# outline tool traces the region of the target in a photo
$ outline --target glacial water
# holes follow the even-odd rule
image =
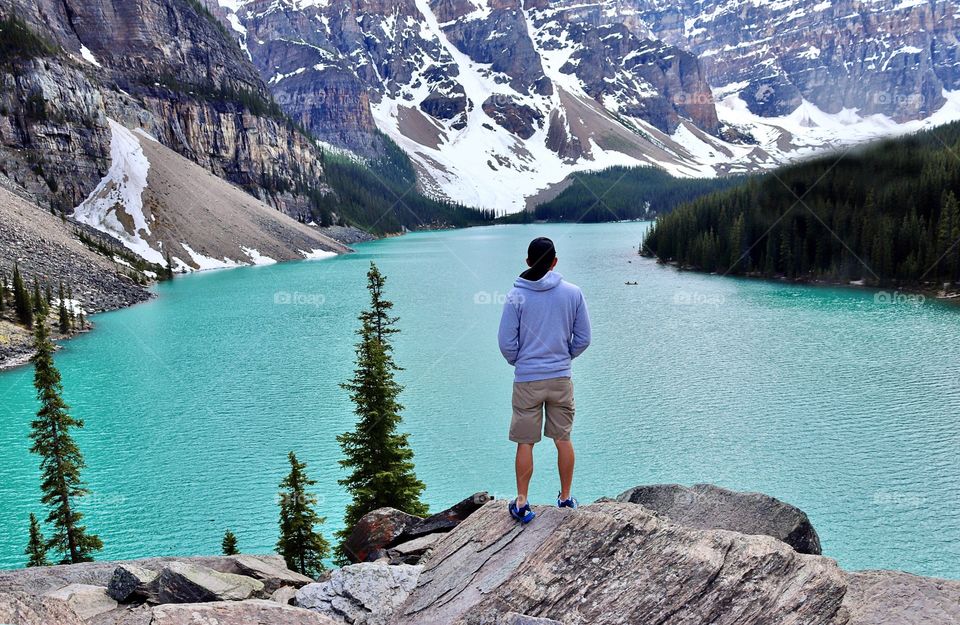
[[[594,344],[575,366],[578,413],[574,434],[579,456],[574,493],[584,502],[640,484],[711,482],[737,489],[764,491],[807,510],[828,554],[850,569],[889,568],[960,579],[960,308],[852,288],[816,288],[678,272],[635,255],[646,224],[496,227],[412,235],[358,246],[358,253],[336,259],[205,273],[161,285],[153,302],[96,317],[96,331],[67,343],[56,359],[64,377],[66,399],[87,427],[76,434],[88,464],[84,474],[95,494],[83,504],[88,526],[105,540],[104,558],[217,553],[224,529],[232,528],[246,552],[270,552],[276,540],[276,493],[290,449],[310,465],[329,534],[339,528],[346,497],[339,484],[337,435],[353,423],[350,403],[338,385],[351,374],[356,315],[365,303],[364,275],[372,259],[384,270],[403,332],[396,339],[406,421],[429,504],[438,510],[478,490],[505,497],[513,495],[512,446],[506,439],[510,413],[511,371],[498,354],[495,337],[503,295],[518,272],[528,240],[543,233],[556,239],[562,273],[586,292],[594,324]],[[28,453],[28,429],[35,407],[29,367],[0,374],[0,567],[22,566],[29,512],[39,512],[37,459]],[[556,496],[555,453],[549,442],[538,447],[532,497],[547,504]]]

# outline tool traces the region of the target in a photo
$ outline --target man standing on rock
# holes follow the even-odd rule
[[[561,486],[557,501],[558,507],[577,508],[577,500],[570,495],[576,455],[570,438],[575,411],[571,367],[572,360],[585,351],[592,338],[586,303],[581,290],[554,271],[558,261],[554,244],[549,238],[537,238],[530,243],[526,261],[529,268],[518,277],[505,302],[498,335],[501,354],[516,369],[512,400],[513,410],[509,439],[517,444],[516,463],[517,497],[508,505],[511,516],[522,523],[529,523],[535,516],[527,500],[528,489],[533,470],[533,446],[541,440],[541,433],[554,440],[558,453],[558,465]]]

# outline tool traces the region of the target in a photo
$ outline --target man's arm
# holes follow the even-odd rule
[[[503,309],[498,335],[499,348],[503,356],[510,365],[515,365],[519,351],[519,333],[520,319],[518,306],[508,297]]]
[[[591,340],[591,327],[586,302],[581,292],[577,308],[573,328],[572,338],[570,344],[570,354],[572,358],[576,358],[584,352],[590,344]]]

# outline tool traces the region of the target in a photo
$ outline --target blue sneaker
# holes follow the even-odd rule
[[[536,514],[530,507],[528,502],[523,505],[524,506],[518,508],[516,502],[516,498],[510,502],[508,507],[511,517],[517,521],[524,525],[529,523],[535,518]]]
[[[569,508],[574,509],[578,508],[578,502],[575,498],[571,497],[565,500],[560,498],[561,493],[558,493],[557,504],[557,508]]]

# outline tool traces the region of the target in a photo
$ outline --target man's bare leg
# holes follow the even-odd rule
[[[570,498],[575,464],[575,455],[574,448],[570,440],[555,440],[558,453],[558,467],[561,486],[560,499],[565,500]]]
[[[516,502],[518,509],[527,503],[528,490],[533,471],[533,444],[525,444],[519,443],[517,447],[516,459],[515,464],[516,472],[517,490],[518,494]]]

